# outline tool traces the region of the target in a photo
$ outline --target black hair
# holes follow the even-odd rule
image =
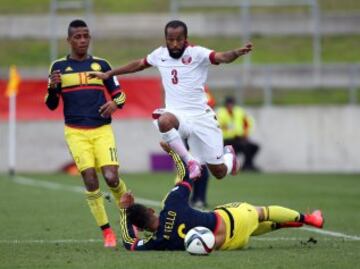
[[[87,27],[87,23],[86,25],[85,21],[78,19],[71,21],[68,27],[68,35],[70,38],[71,34],[71,28]]]
[[[127,217],[132,224],[141,229],[145,229],[149,227],[150,222],[148,208],[141,204],[138,204],[136,203],[128,207],[126,211]]]
[[[230,105],[230,104],[234,105],[236,102],[235,98],[232,96],[226,96],[225,99],[224,104],[226,105]]]
[[[187,26],[184,22],[177,20],[173,20],[169,22],[168,22],[165,27],[164,31],[165,33],[165,37],[167,34],[167,29],[170,28],[174,28],[183,27],[184,31],[185,38],[187,38],[188,34]]]

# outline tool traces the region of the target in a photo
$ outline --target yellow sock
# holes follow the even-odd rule
[[[254,236],[261,235],[272,231],[276,229],[276,224],[274,222],[270,221],[263,221],[265,222],[260,222],[257,228],[251,235]]]
[[[300,217],[300,213],[294,210],[283,207],[277,206],[270,206],[266,207],[263,207],[263,209],[265,217],[264,219],[278,223],[281,223],[293,221],[299,221]]]
[[[104,201],[102,192],[98,188],[96,191],[90,192],[86,191],[86,199],[88,204],[90,208],[90,210],[94,217],[98,226],[100,227],[104,225],[109,223],[107,214],[106,213],[104,205]]]
[[[110,189],[115,200],[116,205],[119,206],[119,202],[121,197],[127,190],[127,188],[125,182],[121,179],[119,179],[119,184],[118,186],[114,188],[110,187]]]

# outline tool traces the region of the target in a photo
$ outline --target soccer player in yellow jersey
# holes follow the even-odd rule
[[[181,159],[167,144],[163,143],[162,146],[170,155],[176,164],[178,177],[182,179],[166,196],[163,202],[163,207],[158,216],[154,210],[141,204],[135,203],[133,194],[128,192],[123,195],[119,201],[122,209],[120,211],[121,218],[120,222],[123,242],[126,249],[131,250],[184,250],[184,239],[187,232],[191,229],[197,226],[204,226],[211,230],[215,236],[215,248],[221,250],[227,250],[240,249],[246,246],[251,236],[257,236],[280,228],[291,227],[299,227],[305,224],[318,228],[322,228],[324,222],[321,211],[317,210],[310,214],[303,214],[297,211],[287,208],[279,206],[256,206],[243,202],[236,202],[218,206],[213,210],[208,212],[197,210],[189,206],[188,200],[192,189],[193,180],[189,178],[189,173]],[[134,227],[153,233],[146,238],[139,239]]]
[[[112,69],[106,60],[89,55],[88,50],[91,37],[86,23],[81,20],[74,20],[69,24],[67,40],[72,50],[69,55],[52,63],[49,73],[48,93],[45,102],[49,109],[53,110],[57,108],[61,97],[64,105],[65,131],[66,141],[73,158],[81,174],[86,190],[86,199],[97,224],[103,232],[104,242],[104,247],[115,247],[117,243],[116,236],[110,226],[107,214],[104,207],[103,195],[99,188],[99,180],[96,172],[100,170],[116,201],[126,192],[125,182],[119,179],[117,149],[111,125],[111,114],[124,105],[125,96],[116,77],[110,77],[105,80],[88,78],[87,73],[95,71],[108,71]],[[107,101],[105,97],[106,90],[113,99]]]

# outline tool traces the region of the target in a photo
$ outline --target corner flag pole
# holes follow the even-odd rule
[[[8,120],[9,124],[8,135],[9,146],[8,155],[8,166],[9,164],[8,171],[9,175],[11,176],[15,175],[16,159],[16,95],[14,94],[9,97],[9,116]]]
[[[8,142],[9,144],[8,155],[9,175],[13,176],[15,174],[16,160],[16,97],[21,79],[19,74],[15,66],[11,66],[9,72],[9,78],[5,95],[9,98],[9,102],[8,133]]]

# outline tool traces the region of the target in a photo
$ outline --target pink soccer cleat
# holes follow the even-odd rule
[[[201,165],[195,160],[190,160],[187,165],[189,172],[189,178],[191,179],[195,179],[200,177],[201,175]]]
[[[237,157],[233,148],[234,147],[230,145],[226,145],[224,148],[224,154],[229,153],[233,155],[233,164],[232,168],[231,175],[235,175],[239,173],[240,169],[240,161]]]
[[[111,228],[109,228],[104,230],[103,231],[104,247],[108,248],[112,248],[116,247],[117,243],[116,236],[114,232],[113,232]]]
[[[310,214],[306,214],[304,219],[304,223],[311,226],[318,228],[322,228],[324,223],[324,221],[321,210],[315,210]]]

